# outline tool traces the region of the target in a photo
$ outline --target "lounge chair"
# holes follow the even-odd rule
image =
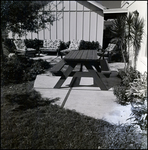
[[[111,60],[111,55],[113,51],[114,49],[115,51],[116,45],[117,44],[109,43],[107,48],[105,49],[101,49],[97,54],[101,57],[103,57],[103,59],[107,58],[109,63]]]
[[[72,40],[71,39],[70,44],[68,49],[61,50],[59,53],[59,54],[61,57],[62,59],[63,55],[64,55],[68,54],[70,51],[75,50],[79,50],[81,40]]]
[[[15,53],[18,55],[32,56],[35,56],[36,54],[36,49],[31,48],[27,48],[23,39],[15,39],[14,42],[16,48]]]
[[[43,47],[42,47],[39,49],[41,53],[49,54],[50,53],[57,53],[57,57],[58,56],[59,48],[60,48],[60,44],[61,40],[57,39],[53,41],[54,40],[48,39],[49,40],[46,39],[44,40],[43,41]]]

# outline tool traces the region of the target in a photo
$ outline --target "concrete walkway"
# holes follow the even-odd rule
[[[53,99],[58,98],[58,100],[54,103],[64,108],[72,110],[97,119],[102,119],[111,123],[116,124],[122,123],[131,124],[130,120],[125,120],[130,117],[131,111],[131,107],[130,105],[124,106],[121,105],[116,102],[116,97],[113,93],[113,86],[119,83],[120,83],[120,79],[117,76],[117,72],[115,72],[119,69],[123,69],[124,64],[122,63],[111,63],[113,64],[109,64],[112,71],[111,77],[106,80],[107,79],[103,79],[104,82],[109,89],[108,91],[103,91],[98,87],[93,87],[93,79],[89,77],[85,77],[81,79],[80,84],[80,86],[71,88],[68,86],[72,78],[73,77],[68,77],[60,89],[55,89],[53,88],[55,84],[56,84],[60,77],[61,76],[54,76],[49,72],[37,76],[35,81],[34,84],[34,89],[39,92],[41,93],[42,97],[50,98]],[[47,59],[54,60],[51,57]],[[57,58],[53,61],[57,60],[61,58]]]

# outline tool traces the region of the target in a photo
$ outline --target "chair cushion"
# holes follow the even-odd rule
[[[107,48],[104,50],[109,51],[115,50],[114,49],[116,45],[117,44],[109,43]]]
[[[57,39],[54,41],[50,40],[52,39],[47,40],[47,39],[43,41],[43,48],[39,48],[42,49],[47,49],[51,50],[54,49],[52,50],[57,49],[55,50],[59,49],[60,44],[60,40],[58,39]]]
[[[36,49],[31,48],[27,48],[27,51],[36,51]]]
[[[55,49],[59,49],[60,45],[60,41],[61,40],[57,39],[53,42],[53,48]]]
[[[52,48],[53,46],[53,41],[51,39],[47,40],[47,39],[43,41],[43,47],[45,47]]]
[[[72,40],[70,44],[69,49],[74,50],[79,50],[80,44],[80,40]]]
[[[20,50],[25,51],[26,49],[25,43],[23,39],[15,39],[14,42],[15,45],[17,50]]]

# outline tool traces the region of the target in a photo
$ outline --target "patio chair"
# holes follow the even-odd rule
[[[58,56],[60,45],[61,40],[57,39],[53,41],[54,40],[49,39],[45,39],[44,41],[43,39],[43,47],[42,47],[39,49],[41,53],[49,54],[50,53],[57,53],[57,57]]]
[[[70,51],[75,50],[79,50],[81,40],[74,40],[74,39],[70,41],[70,44],[68,49],[61,50],[59,53],[59,54],[61,57],[62,59],[63,55],[64,55],[68,54]]]
[[[106,56],[107,59],[108,57],[108,62],[112,61],[111,60],[111,55],[113,51],[114,49],[115,51],[116,45],[117,44],[109,43],[107,48],[105,49],[100,50],[97,54],[101,57],[103,57],[104,60]]]
[[[36,49],[31,48],[27,48],[23,39],[15,39],[14,42],[16,48],[15,53],[18,55],[32,56],[35,56],[36,54]]]

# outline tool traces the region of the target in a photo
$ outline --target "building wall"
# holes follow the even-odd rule
[[[125,0],[123,4],[122,2],[123,7],[121,8],[128,8],[128,12],[132,12],[136,10],[139,12],[139,16],[144,19],[144,32],[143,39],[141,45],[141,49],[140,49],[137,61],[137,70],[139,70],[142,74],[145,71],[147,71],[147,1],[128,1],[128,2],[127,4]],[[131,65],[133,66],[134,62],[132,50],[130,56]]]
[[[54,22],[53,25],[48,25],[48,29],[44,29],[39,32],[38,34],[36,33],[27,33],[27,35],[20,38],[29,39],[36,39],[34,38],[41,39],[51,39],[55,40],[56,39],[60,39],[65,42],[69,41],[73,39],[77,39],[89,41],[98,41],[102,47],[103,35],[103,28],[104,22],[103,11],[98,8],[94,7],[86,1],[61,1],[61,2],[56,9],[56,7],[52,9],[52,14],[53,12],[56,16],[59,12],[56,10],[61,10],[61,8],[65,7],[63,11],[61,11],[60,17],[63,17],[57,21]],[[48,9],[50,5],[47,5],[44,9],[44,11],[48,10]],[[59,1],[53,1],[54,4],[59,3]],[[10,32],[9,36],[11,39],[12,35]],[[17,35],[15,35],[15,38],[17,38]]]

